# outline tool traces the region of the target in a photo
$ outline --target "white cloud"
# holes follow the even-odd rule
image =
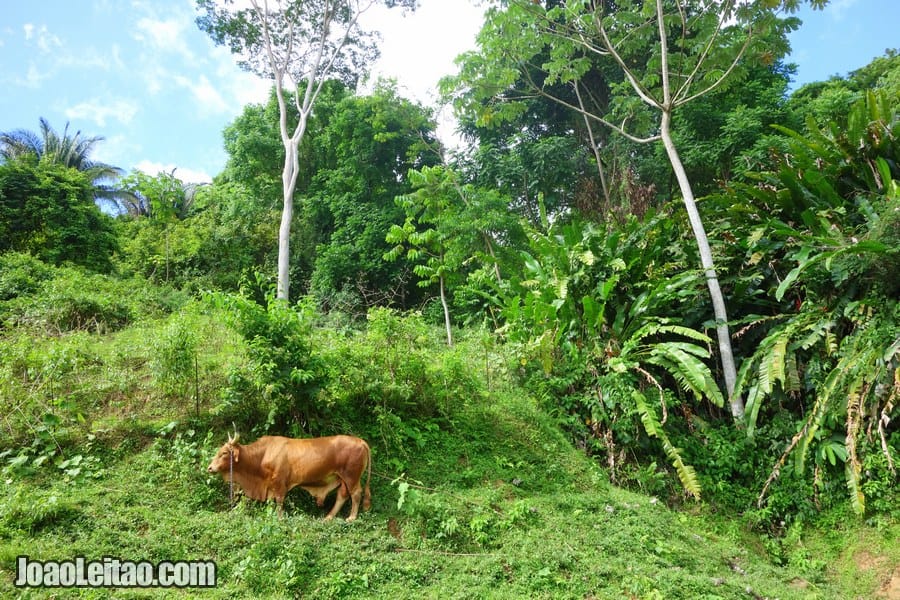
[[[137,21],[136,26],[137,30],[133,33],[133,37],[138,41],[146,43],[153,48],[160,51],[180,54],[187,61],[194,62],[195,56],[185,41],[187,28],[192,23],[186,19],[158,19],[143,17]]]
[[[62,42],[59,37],[54,34],[50,33],[46,25],[42,25],[38,27],[31,23],[27,23],[23,25],[25,40],[29,42],[34,41],[42,52],[49,53],[63,47]]]
[[[238,107],[241,108],[248,104],[263,104],[267,102],[273,85],[272,81],[264,79],[252,74],[244,72],[240,72],[231,80],[233,97],[236,102]]]
[[[143,150],[142,146],[134,141],[134,138],[123,134],[118,134],[106,138],[96,146],[92,154],[92,159],[128,170],[129,166],[121,163],[121,157],[132,155],[139,153]]]
[[[92,121],[101,127],[105,127],[108,119],[114,119],[123,124],[129,124],[138,111],[138,106],[132,101],[124,99],[102,99],[96,98],[68,108],[64,110],[65,116],[70,119],[83,119]]]
[[[372,75],[397,79],[401,91],[424,103],[433,103],[437,97],[436,85],[440,78],[456,71],[453,61],[460,53],[475,48],[475,37],[482,24],[484,7],[468,2],[438,2],[433,0],[424,3],[414,13],[405,15],[398,9],[387,9],[378,5],[361,18],[364,28],[379,30],[384,38],[380,45],[381,57],[373,66]]]
[[[121,69],[124,67],[114,48],[112,52],[106,51],[100,51],[93,47],[87,47],[77,53],[67,53],[54,57],[54,68],[60,69],[86,69],[92,71],[99,69],[105,71],[109,71],[113,65]]]
[[[197,80],[193,80],[188,77],[181,75],[174,75],[175,82],[182,87],[189,90],[193,97],[198,103],[197,109],[201,112],[207,113],[211,112],[216,113],[221,113],[228,112],[230,107],[216,88],[205,75],[200,75]]]
[[[851,10],[857,2],[857,0],[833,0],[824,8],[825,12],[831,16],[834,21],[843,21],[847,12]]]
[[[42,70],[41,70],[33,63],[29,63],[28,69],[24,79],[17,77],[15,83],[19,85],[31,88],[38,88],[44,80],[49,79],[53,74]]]
[[[165,164],[147,160],[143,160],[137,164],[135,168],[151,176],[155,176],[163,172],[168,173],[172,173],[174,168],[174,176],[178,179],[185,183],[210,183],[213,179],[208,173],[187,168],[178,167],[171,163]]]

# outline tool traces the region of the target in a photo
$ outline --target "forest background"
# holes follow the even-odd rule
[[[336,70],[301,77],[262,104],[250,104],[222,133],[229,161],[210,185],[184,184],[174,172],[128,173],[90,158],[100,139],[41,123],[0,135],[0,399],[5,407],[0,455],[6,495],[0,504],[0,566],[8,571],[27,542],[47,553],[108,554],[113,522],[90,528],[100,498],[129,464],[155,467],[123,493],[161,484],[194,516],[180,525],[205,529],[228,502],[225,492],[198,467],[234,426],[246,437],[356,432],[373,442],[381,475],[387,527],[341,533],[380,552],[491,557],[485,574],[460,565],[442,583],[463,588],[500,578],[513,593],[676,595],[698,589],[727,596],[741,576],[785,594],[840,594],[860,585],[889,597],[897,580],[896,533],[900,339],[897,308],[900,219],[900,57],[894,49],[850,74],[789,90],[792,66],[783,62],[796,3],[621,2],[503,2],[488,10],[476,49],[459,57],[459,72],[442,80],[441,93],[456,112],[465,146],[452,153],[438,143],[433,110],[402,97],[390,81],[357,94],[358,77],[377,49],[363,36],[336,47]],[[745,557],[714,547],[724,568],[697,581],[645,572],[623,577],[633,564],[596,575],[610,548],[534,566],[508,549],[574,511],[599,523],[636,500],[600,480],[664,501],[673,520],[699,515],[726,529]],[[387,572],[340,569],[322,575],[263,542],[269,536],[287,543],[298,524],[238,514],[225,534],[256,539],[246,556],[225,558],[228,539],[204,537],[204,547],[219,556],[234,589],[388,593],[397,573],[408,569],[407,590],[443,584],[411,573],[430,563],[385,561]],[[221,43],[256,39],[201,0],[199,26]],[[873,535],[870,570],[845,555],[851,537]],[[652,550],[690,575],[700,572],[683,547]],[[284,134],[303,124],[291,190],[284,179],[292,152]],[[279,246],[287,247],[290,289],[279,286]],[[161,506],[150,505],[124,528],[147,527]],[[641,508],[636,539],[671,525],[647,521]],[[577,494],[553,505],[550,491],[574,482]],[[278,243],[288,198],[292,203],[288,244]],[[166,556],[162,532],[152,550]]]

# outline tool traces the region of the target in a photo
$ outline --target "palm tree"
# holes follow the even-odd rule
[[[91,160],[89,157],[96,144],[105,139],[101,136],[85,137],[79,130],[73,135],[69,135],[69,123],[67,123],[61,135],[52,129],[46,119],[42,117],[40,121],[40,134],[22,129],[9,132],[0,132],[0,160],[9,161],[29,155],[35,156],[39,161],[44,160],[83,172],[89,176],[94,185],[94,196],[97,201],[112,204],[118,207],[123,199],[129,197],[129,193],[116,188],[109,183],[122,175],[124,170],[108,164]]]
[[[120,181],[120,192],[124,196],[117,201],[122,212],[132,217],[151,217],[163,220],[174,218],[182,221],[191,214],[198,190],[208,184],[202,183],[186,183],[175,176],[176,167],[171,172],[159,171],[156,176],[151,176],[141,171],[135,171]]]

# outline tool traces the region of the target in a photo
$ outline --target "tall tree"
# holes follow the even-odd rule
[[[69,262],[100,272],[112,270],[111,256],[118,247],[111,218],[99,209],[93,198],[94,187],[89,175],[72,168],[38,159],[32,153],[0,163],[0,252],[10,250],[30,253],[46,262],[59,265]]]
[[[279,132],[285,152],[282,174],[283,202],[279,239],[277,297],[286,300],[289,295],[290,275],[290,235],[293,212],[293,197],[300,168],[299,151],[314,105],[328,78],[339,78],[347,82],[354,82],[368,61],[377,55],[373,34],[362,30],[359,24],[359,17],[379,0],[277,0],[271,8],[268,0],[250,0],[250,8],[237,8],[232,4],[222,4],[214,0],[197,0],[197,6],[204,14],[197,19],[197,25],[217,43],[228,45],[232,52],[241,56],[240,65],[250,71],[273,80],[279,107]],[[303,85],[304,89],[294,96],[294,104],[298,117],[295,123],[289,123],[289,111],[284,88],[289,82],[293,91]],[[415,8],[417,0],[380,0],[385,6]]]
[[[137,169],[121,180],[121,188],[130,193],[130,197],[120,203],[125,212],[132,217],[151,217],[163,220],[184,219],[190,214],[198,189],[206,184],[186,183],[175,176],[176,168],[170,172],[160,171],[154,177]]]
[[[409,279],[410,265],[404,260],[387,263],[381,257],[388,248],[385,237],[392,224],[403,220],[403,210],[394,203],[394,197],[411,191],[406,172],[439,161],[431,111],[399,96],[392,82],[378,82],[370,95],[357,95],[336,80],[326,83],[309,121],[299,156],[300,171],[294,192],[295,214],[291,237],[291,290],[311,293],[325,305],[354,312],[378,304],[395,304],[404,307],[417,302],[423,293]],[[263,211],[274,211],[281,195],[279,172],[284,151],[278,139],[278,107],[274,92],[266,105],[251,105],[225,130],[225,145],[230,159],[215,183],[236,182],[257,197],[256,219],[272,221]]]
[[[540,69],[543,79],[531,78],[530,92],[549,98],[637,143],[662,142],[679,187],[700,255],[714,311],[721,365],[735,420],[743,418],[743,400],[733,394],[736,375],[726,308],[706,233],[695,199],[693,189],[674,141],[672,122],[675,111],[718,89],[739,80],[747,63],[753,60],[772,61],[787,52],[786,31],[796,26],[796,20],[781,20],[775,9],[795,9],[800,0],[765,0],[702,2],[695,0],[572,0],[568,2],[547,1],[546,6],[532,0],[509,0],[501,3],[505,8],[492,10],[479,37],[480,53],[476,60],[482,68],[477,81],[460,82],[490,95],[507,88],[526,69]],[[561,83],[571,84],[580,95],[591,92],[583,86],[583,76],[597,57],[615,64],[624,76],[622,83],[612,85],[615,100],[605,114],[587,109],[583,102],[574,103],[553,93],[548,87]],[[492,118],[491,105],[480,105],[484,118]],[[542,56],[545,48],[550,48],[549,57],[535,65],[534,57]],[[823,5],[825,0],[810,0],[815,5]]]
[[[152,227],[159,226],[163,229],[165,270],[165,281],[170,282],[170,226],[177,221],[186,219],[190,215],[200,185],[193,183],[184,183],[175,176],[176,168],[169,172],[161,171],[155,176],[151,176],[137,169],[122,180],[122,188],[130,192],[131,198],[120,203],[130,217],[147,217],[156,222]]]
[[[409,264],[405,261],[387,263],[381,258],[389,248],[385,238],[391,225],[403,219],[403,210],[395,204],[394,197],[411,191],[408,171],[437,162],[435,127],[429,110],[398,96],[393,85],[381,81],[369,96],[347,96],[334,107],[322,129],[309,146],[320,166],[304,195],[304,223],[314,231],[318,241],[315,251],[315,264],[311,274],[310,288],[319,298],[338,297],[367,309],[371,304],[393,304],[403,306],[420,295],[408,281]]]
[[[39,160],[75,169],[85,174],[93,184],[95,199],[115,204],[127,194],[110,183],[123,173],[120,168],[90,159],[90,155],[98,143],[105,139],[100,136],[85,137],[80,130],[70,135],[68,122],[61,135],[55,131],[44,118],[40,118],[40,129],[39,133],[23,129],[0,133],[0,159],[7,161],[27,155],[34,155]]]
[[[402,256],[414,263],[413,271],[420,278],[419,285],[424,288],[437,283],[444,316],[448,345],[453,345],[448,289],[451,279],[461,279],[475,259],[487,269],[498,284],[502,281],[498,257],[498,241],[493,237],[508,235],[514,229],[508,221],[508,199],[493,189],[482,189],[470,184],[462,184],[454,170],[445,165],[427,166],[409,172],[409,180],[414,189],[413,193],[397,196],[395,202],[405,211],[406,217],[403,225],[393,224],[385,239],[394,246],[385,255],[386,260],[395,260]]]

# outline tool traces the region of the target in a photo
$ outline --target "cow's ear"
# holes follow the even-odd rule
[[[236,445],[232,447],[233,462],[234,461],[235,463],[239,462],[240,447]]]

